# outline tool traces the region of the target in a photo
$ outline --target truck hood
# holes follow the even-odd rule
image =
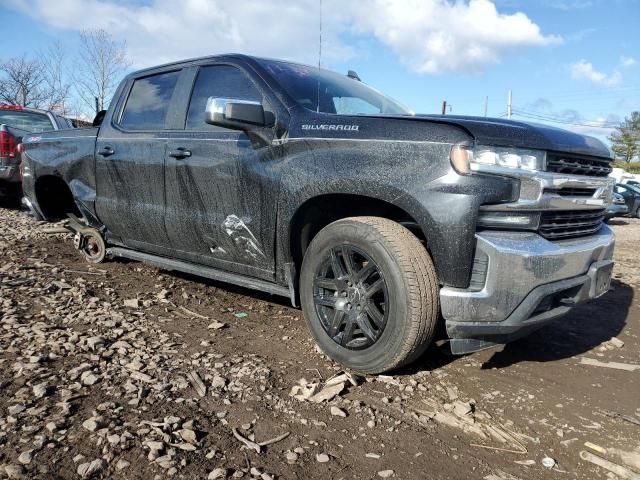
[[[397,117],[401,118],[412,118],[417,121],[424,121],[454,125],[464,129],[473,136],[477,144],[486,145],[520,147],[576,154],[611,158],[610,150],[599,140],[593,137],[582,135],[563,129],[541,124],[494,118],[443,115],[417,115],[413,117]]]

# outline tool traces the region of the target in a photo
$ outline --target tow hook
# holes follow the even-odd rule
[[[93,227],[89,227],[74,215],[69,214],[68,219],[64,224],[64,228],[74,233],[73,244],[75,249],[79,250],[88,262],[93,263],[100,263],[104,261],[106,254],[106,244],[101,232]]]

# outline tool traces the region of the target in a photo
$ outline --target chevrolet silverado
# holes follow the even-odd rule
[[[371,373],[391,370],[416,360],[429,346],[439,323],[443,321],[453,353],[462,354],[509,342],[553,321],[581,302],[601,296],[609,290],[615,236],[602,219],[613,195],[610,150],[596,139],[552,127],[502,119],[414,114],[397,102],[362,83],[354,73],[347,76],[300,64],[233,54],[178,62],[132,73],[122,81],[100,126],[27,136],[24,140],[24,192],[33,214],[48,220],[67,218],[77,248],[93,263],[108,257],[124,257],[288,297],[301,307],[313,337],[328,356],[355,370]]]

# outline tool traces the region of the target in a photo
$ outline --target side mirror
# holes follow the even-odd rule
[[[223,127],[240,130],[249,130],[252,126],[259,127],[264,127],[273,125],[275,119],[271,112],[265,112],[263,105],[259,102],[236,99],[213,97],[209,97],[205,109],[205,121],[206,123]]]
[[[96,115],[93,120],[92,125],[94,127],[100,127],[106,115],[107,111],[108,110],[100,110]]]

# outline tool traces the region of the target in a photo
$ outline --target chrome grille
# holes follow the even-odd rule
[[[562,239],[590,235],[598,231],[603,226],[604,210],[592,210],[590,211],[549,211],[542,213],[539,231],[540,235],[550,240]]]
[[[611,162],[605,159],[584,157],[578,157],[549,153],[547,157],[546,170],[550,172],[565,174],[579,175],[601,177],[608,176],[612,169]]]

